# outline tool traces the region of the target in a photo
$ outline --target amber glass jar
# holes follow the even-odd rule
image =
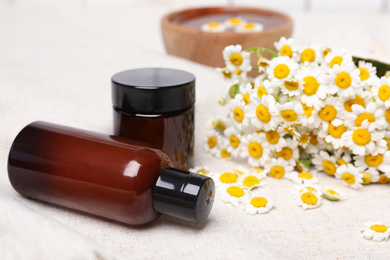
[[[211,210],[215,194],[213,180],[201,175],[171,168],[172,164],[167,155],[160,150],[149,148],[146,144],[123,137],[105,135],[79,129],[43,122],[35,122],[25,127],[18,135],[14,141],[10,150],[8,162],[8,173],[10,181],[15,190],[25,196],[85,212],[131,225],[147,224],[157,218],[161,213],[190,221],[201,222],[205,220]]]
[[[188,72],[176,69],[160,68],[142,68],[119,72],[112,77],[112,99],[114,111],[114,134],[117,135],[149,143],[168,154],[175,168],[184,169],[188,170],[192,165],[194,145],[194,114],[195,92],[195,76]]]

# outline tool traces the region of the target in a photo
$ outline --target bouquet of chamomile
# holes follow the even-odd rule
[[[357,60],[344,48],[332,48],[315,43],[304,46],[297,46],[292,38],[288,39],[284,37],[274,44],[277,52],[259,47],[243,50],[240,45],[227,46],[222,52],[226,67],[217,69],[228,82],[225,96],[219,99],[219,103],[227,107],[227,115],[213,118],[205,138],[204,149],[222,159],[243,158],[254,169],[261,169],[263,174],[279,179],[287,178],[301,184],[315,179],[317,172],[324,172],[341,180],[349,187],[357,189],[368,183],[386,183],[390,181],[390,77],[377,73],[377,67],[365,60]],[[251,57],[257,57],[257,67],[252,66]],[[249,76],[251,71],[259,71],[258,76],[254,78]],[[229,182],[229,175],[219,179]],[[266,52],[270,58],[264,58]]]

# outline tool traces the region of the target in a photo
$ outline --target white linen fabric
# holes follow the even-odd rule
[[[360,230],[365,222],[375,220],[390,224],[390,185],[369,185],[360,190],[354,190],[344,187],[340,181],[324,174],[319,175],[321,183],[334,185],[343,189],[347,194],[348,200],[337,202],[324,201],[320,208],[306,211],[296,205],[291,195],[294,185],[288,180],[267,179],[268,184],[256,192],[271,196],[277,207],[267,214],[252,216],[217,199],[208,220],[202,224],[190,223],[165,216],[146,226],[131,227],[85,214],[25,198],[14,191],[8,180],[7,167],[8,153],[13,140],[19,131],[30,122],[40,120],[111,134],[112,130],[112,116],[110,79],[113,74],[122,70],[143,67],[171,67],[189,71],[196,75],[196,165],[207,165],[212,171],[226,171],[243,163],[235,161],[225,162],[212,157],[204,152],[202,147],[207,121],[213,115],[225,116],[226,110],[215,102],[226,90],[226,83],[212,68],[167,55],[161,39],[159,19],[166,13],[186,5],[181,1],[146,1],[141,3],[86,6],[17,3],[13,5],[0,3],[0,106],[1,116],[0,139],[0,259],[199,259],[203,258],[216,259],[390,259],[390,242],[375,242],[363,239]],[[390,40],[390,15],[373,12],[330,13],[317,11],[308,13],[297,10],[289,10],[295,21],[294,37],[298,43],[308,43],[313,40],[320,43],[347,47],[355,55],[377,59],[390,63]]]

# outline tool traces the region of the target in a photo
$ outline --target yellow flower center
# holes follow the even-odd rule
[[[309,135],[307,134],[302,134],[300,138],[300,143],[305,144],[309,142]]]
[[[248,93],[245,93],[243,96],[242,100],[245,102],[245,106],[246,105],[250,104],[250,100],[249,102],[250,97]]]
[[[251,198],[250,204],[257,208],[264,207],[268,204],[268,200],[263,197],[256,197],[252,199]]]
[[[346,130],[346,126],[343,124],[342,124],[339,126],[335,126],[330,123],[329,122],[328,130],[329,134],[335,138],[340,138],[342,135]]]
[[[329,48],[325,48],[327,49],[324,49],[322,53],[323,57],[326,57],[330,52],[331,54],[331,50]]]
[[[388,227],[386,225],[380,224],[376,224],[371,226],[370,225],[370,229],[378,233],[383,233],[387,231]]]
[[[236,66],[240,66],[243,62],[243,58],[241,54],[239,53],[234,53],[229,56],[229,60],[232,64]]]
[[[285,45],[281,48],[280,53],[280,55],[283,56],[287,56],[291,58],[293,53],[292,54],[292,50],[290,46],[289,45]]]
[[[257,105],[256,112],[257,118],[261,121],[265,123],[269,122],[271,119],[271,115],[267,107],[263,105],[259,105],[258,107]]]
[[[242,20],[238,17],[232,17],[234,18],[230,18],[229,21],[231,25],[236,26],[240,24]]]
[[[339,56],[335,56],[331,61],[330,64],[330,66],[332,69],[335,64],[341,65],[341,64],[343,60],[343,58]]]
[[[285,169],[283,167],[279,166],[273,166],[270,170],[270,175],[275,178],[279,179],[283,178],[283,177],[285,174]]]
[[[356,126],[359,126],[359,128],[364,120],[368,120],[371,123],[375,122],[375,116],[373,114],[366,112],[363,113],[357,116],[356,120],[355,121]]]
[[[309,135],[310,137],[310,143],[314,145],[317,145],[318,143],[317,135],[316,135],[312,132],[311,131]]]
[[[380,175],[380,177],[378,181],[378,183],[383,184],[390,182],[390,178],[388,178],[385,174],[381,174],[383,175]]]
[[[385,118],[388,123],[390,123],[390,108],[386,110],[385,113]]]
[[[293,150],[291,148],[287,147],[283,147],[279,152],[275,152],[276,156],[278,157],[282,157],[283,159],[288,160],[293,156]]]
[[[313,177],[314,176],[310,173],[306,172],[302,172],[298,174],[298,177],[302,179],[312,179]]]
[[[357,68],[360,70],[360,76],[359,74],[361,81],[364,81],[368,79],[370,75],[369,71],[366,68],[360,67]]]
[[[227,159],[225,158],[230,158],[231,154],[226,150],[228,149],[222,149],[220,153],[221,157]]]
[[[299,83],[297,81],[291,80],[288,80],[284,81],[284,84],[285,88],[291,91],[297,90],[299,86]]]
[[[311,107],[305,104],[306,103],[301,103],[303,108],[304,113],[303,116],[310,117],[312,114],[313,109],[314,111],[314,107]]]
[[[336,163],[338,164],[336,165],[346,165],[347,164],[342,158],[338,158],[340,159],[337,159]]]
[[[222,72],[223,76],[229,79],[232,77],[232,73],[231,72],[227,70],[223,70]]]
[[[345,110],[349,111],[347,112],[352,112],[352,105],[356,104],[360,105],[364,107],[366,107],[366,105],[364,99],[359,96],[360,95],[355,95],[355,99],[351,99],[345,102],[344,105]]]
[[[237,182],[237,175],[233,173],[229,172],[226,172],[222,174],[219,177],[219,179],[222,183],[229,184]]]
[[[305,95],[314,95],[317,91],[319,87],[319,84],[316,78],[312,76],[308,76],[303,79],[303,80],[305,83],[303,84],[304,88],[303,92],[304,92]]]
[[[238,136],[232,135],[229,136],[229,141],[231,145],[233,148],[237,148],[239,146],[240,142],[240,140],[236,137]]]
[[[339,193],[333,190],[329,189],[325,191],[327,192],[327,193],[332,196],[338,196],[339,194]]]
[[[366,145],[367,144],[371,141],[371,135],[369,131],[363,128],[359,128],[354,130],[352,136],[352,140],[353,140],[355,144],[362,146]]]
[[[290,74],[290,70],[288,66],[284,64],[278,64],[274,69],[274,76],[279,79],[281,79],[285,78]]]
[[[280,137],[278,132],[274,130],[269,130],[271,131],[266,132],[266,137],[267,141],[271,144],[277,144],[279,140]]]
[[[315,59],[316,55],[314,50],[310,48],[308,48],[304,50],[301,54],[301,58],[302,62],[308,61],[309,62],[313,62]]]
[[[268,95],[267,91],[266,90],[264,87],[265,86],[259,86],[257,89],[257,94],[259,98],[262,98],[263,95]]]
[[[228,190],[226,190],[229,195],[234,197],[239,198],[245,195],[245,191],[241,188],[237,186],[231,186],[226,189]]]
[[[302,194],[301,195],[301,199],[304,204],[311,205],[316,205],[318,203],[318,199],[316,195],[314,193],[310,192],[306,192]]]
[[[217,22],[209,22],[208,25],[209,28],[215,28],[219,26],[219,23]]]
[[[337,112],[336,108],[335,108],[331,105],[325,105],[318,113],[319,117],[323,120],[329,122],[336,118]]]
[[[238,75],[240,75],[242,72],[243,71],[237,68],[234,72]]]
[[[347,88],[351,85],[352,79],[349,73],[342,71],[336,76],[335,81],[336,86],[337,86],[342,89],[346,89]]]
[[[363,185],[370,184],[372,179],[372,177],[369,173],[363,172],[363,176],[362,178],[363,182],[362,183]]]
[[[349,184],[353,184],[355,183],[355,179],[354,175],[353,175],[349,173],[343,173],[342,176],[341,176],[344,181]]]
[[[325,172],[330,175],[335,175],[337,169],[336,165],[332,162],[328,160],[324,160],[322,163],[322,166]]]
[[[382,101],[386,101],[389,100],[390,94],[390,89],[389,85],[385,84],[386,85],[382,85],[379,89],[378,92],[378,96]]]
[[[250,22],[246,23],[243,27],[246,29],[251,29],[255,28],[255,24]]]
[[[248,151],[251,157],[256,158],[256,159],[261,157],[263,154],[263,148],[260,143],[256,142],[251,142],[248,146]]]
[[[258,64],[258,66],[264,68],[268,66],[269,64],[268,60],[264,58],[260,58],[262,59],[259,59]]]
[[[217,138],[214,136],[210,136],[207,141],[207,143],[210,149],[214,148],[217,144]]]
[[[371,167],[376,167],[382,164],[383,160],[383,156],[382,154],[378,154],[375,156],[371,154],[369,154],[364,157],[364,159],[366,164]]]
[[[233,114],[236,121],[241,123],[242,122],[244,118],[244,114],[243,110],[239,107],[235,107],[233,110]]]
[[[253,176],[247,176],[243,181],[243,185],[247,187],[254,187],[254,186],[259,184],[260,182],[260,181],[257,177]]]
[[[255,173],[259,173],[263,172],[263,169],[261,168],[253,168],[250,170],[257,172]]]
[[[284,119],[289,122],[293,122],[297,120],[298,118],[298,116],[294,110],[282,110],[280,113],[283,118]]]

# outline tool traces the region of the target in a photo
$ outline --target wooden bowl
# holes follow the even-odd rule
[[[279,40],[282,36],[291,37],[293,25],[292,19],[288,16],[284,14],[269,10],[245,7],[207,7],[205,8],[188,9],[171,13],[163,17],[161,21],[163,39],[167,53],[197,62],[206,65],[214,67],[224,67],[222,52],[226,46],[239,44],[243,46],[243,49],[248,49],[254,47],[264,47],[275,51],[274,42]],[[194,24],[201,22],[206,23],[218,18],[235,17],[235,16],[246,17],[244,16],[253,17],[262,22],[264,26],[264,30],[259,32],[236,32],[232,31],[214,32],[202,31],[199,24],[195,26]]]

